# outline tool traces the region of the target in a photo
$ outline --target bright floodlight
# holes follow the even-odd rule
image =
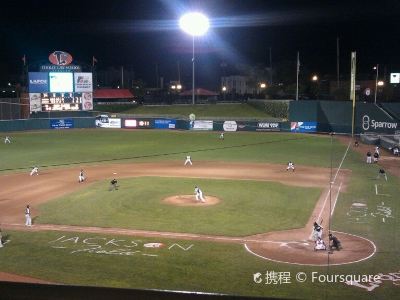
[[[193,36],[201,36],[205,34],[209,28],[209,22],[208,18],[204,15],[200,13],[194,12],[196,13],[188,13],[182,16],[179,21],[180,28],[185,32]]]

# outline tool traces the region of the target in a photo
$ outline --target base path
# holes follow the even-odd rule
[[[247,251],[262,258],[274,261],[298,264],[318,265],[322,266],[327,264],[329,257],[330,263],[339,264],[357,262],[368,258],[375,253],[375,247],[373,243],[363,238],[343,233],[336,233],[345,248],[341,251],[336,251],[332,254],[313,251],[314,244],[309,239],[314,221],[329,220],[330,205],[334,207],[339,193],[345,191],[351,172],[347,170],[342,170],[338,173],[333,186],[329,189],[330,174],[331,170],[327,168],[320,168],[296,166],[296,172],[286,172],[286,165],[251,163],[233,163],[211,162],[204,161],[196,163],[192,166],[183,166],[183,162],[173,162],[97,165],[80,166],[72,168],[61,168],[40,170],[40,176],[29,176],[29,171],[22,173],[6,174],[1,176],[2,184],[5,188],[0,190],[0,224],[2,228],[9,229],[39,231],[45,230],[100,233],[107,234],[112,233],[121,235],[160,237],[193,240],[203,240],[228,243],[240,243],[244,245]],[[24,227],[24,209],[27,204],[31,205],[34,217],[38,212],[34,209],[40,204],[72,192],[86,188],[92,183],[107,179],[137,177],[142,176],[155,176],[174,177],[274,181],[293,186],[312,187],[320,187],[324,189],[307,223],[303,228],[262,234],[246,237],[229,237],[167,232],[159,232],[113,228],[84,227],[63,225],[37,224],[30,228]],[[87,179],[84,183],[78,184],[78,176],[80,168],[84,169]],[[181,200],[185,203],[184,195]],[[328,198],[332,200],[330,204]]]

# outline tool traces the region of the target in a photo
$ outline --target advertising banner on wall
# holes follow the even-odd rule
[[[124,122],[124,127],[127,128],[139,128],[143,129],[150,128],[154,128],[153,121],[149,119],[125,119]]]
[[[256,131],[280,131],[280,123],[278,122],[258,122],[257,124]]]
[[[235,131],[239,130],[238,129],[238,125],[236,121],[225,121],[223,124],[223,130],[226,131],[230,132]]]
[[[211,120],[194,120],[196,121],[191,121],[189,124],[189,129],[192,130],[213,130],[213,121]]]
[[[82,93],[82,110],[86,111],[89,110],[93,110],[93,95],[92,93],[88,93],[84,92],[86,93]]]
[[[41,94],[39,93],[29,93],[30,107],[30,113],[35,112],[37,112],[42,111],[41,98]]]
[[[317,130],[317,122],[291,122],[291,132],[309,133],[318,131]]]
[[[72,119],[51,119],[50,122],[50,128],[53,129],[65,129],[74,128],[74,120]]]
[[[93,91],[92,74],[93,73],[80,73],[76,72],[75,74],[74,72],[74,84],[75,92],[91,92]]]
[[[175,129],[176,127],[176,120],[174,119],[156,119],[154,122],[154,128],[159,129]]]
[[[29,72],[28,76],[29,78],[29,92],[32,93],[45,93],[49,92],[49,82],[48,73],[38,72]]]

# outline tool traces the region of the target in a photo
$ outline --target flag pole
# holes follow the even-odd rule
[[[352,52],[351,55],[351,79],[350,94],[350,98],[352,101],[352,137],[354,137],[355,117],[355,92],[356,72],[356,52]]]
[[[299,54],[299,50],[297,53],[297,66],[296,83],[296,101],[300,100],[299,99],[299,75],[300,67]]]

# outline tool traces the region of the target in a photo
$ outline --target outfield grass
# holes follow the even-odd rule
[[[279,120],[272,117],[265,112],[247,104],[222,104],[216,105],[186,105],[152,106],[138,106],[122,112],[120,113],[124,113],[146,115],[152,116],[156,115],[179,116],[188,118],[191,113],[195,114],[197,118],[212,117],[234,117],[241,118]]]
[[[143,177],[131,179],[123,179],[119,181],[120,187],[118,191],[108,191],[109,185],[108,181],[92,184],[86,189],[44,204],[39,207],[39,213],[38,222],[43,223],[140,229],[149,230],[181,232],[236,236],[243,236],[277,230],[300,228],[306,223],[321,192],[320,188],[306,188],[287,186],[278,183],[268,182],[194,179],[176,178]],[[167,196],[193,194],[193,190],[196,185],[200,186],[205,194],[219,197],[222,201],[214,206],[194,207],[180,207],[159,203]]]
[[[0,163],[0,170],[29,169],[34,165],[43,166],[52,166],[106,161],[107,162],[178,160],[183,160],[189,152],[194,161],[207,160],[220,161],[265,162],[286,164],[290,160],[302,165],[330,167],[331,148],[329,136],[314,136],[302,134],[245,132],[226,133],[224,141],[219,140],[219,134],[214,132],[196,132],[141,130],[84,129],[83,129],[78,130],[70,130],[27,132],[17,132],[12,134],[12,144],[0,145],[2,156]],[[340,158],[346,147],[334,141],[333,150],[335,159]]]

